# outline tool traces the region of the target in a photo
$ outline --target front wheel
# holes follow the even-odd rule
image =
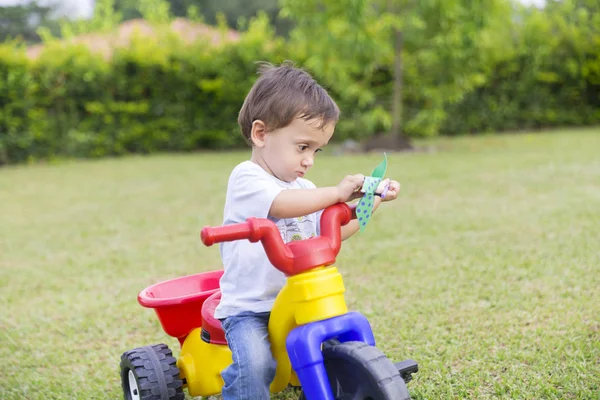
[[[394,364],[378,349],[362,342],[345,342],[322,347],[325,367],[333,394],[335,400],[406,400],[411,398],[405,383]],[[306,400],[304,393],[302,393],[299,400]]]
[[[121,370],[121,381],[125,400],[184,400],[185,396],[183,392],[183,382],[179,375],[179,370],[176,365],[176,360],[172,355],[171,350],[164,344],[137,348],[123,353],[120,364]]]

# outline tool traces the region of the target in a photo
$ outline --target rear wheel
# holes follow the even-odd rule
[[[411,398],[404,381],[393,363],[378,349],[362,342],[343,342],[345,343],[329,344],[323,347],[323,355],[325,367],[333,394],[335,400],[406,400]],[[306,400],[305,394],[301,394],[300,400]]]
[[[183,382],[171,351],[165,344],[137,348],[123,353],[120,364],[121,370],[121,381],[125,400],[184,400]]]

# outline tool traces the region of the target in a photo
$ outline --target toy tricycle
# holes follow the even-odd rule
[[[401,400],[410,398],[406,384],[418,370],[417,362],[409,360],[394,364],[376,348],[373,334],[367,319],[357,312],[347,312],[342,277],[333,264],[341,246],[341,227],[357,216],[345,202],[326,208],[321,217],[321,236],[284,244],[276,225],[268,219],[250,218],[244,223],[218,227],[205,227],[201,233],[201,241],[208,246],[220,242],[246,239],[254,242],[261,241],[270,262],[287,275],[287,283],[275,300],[268,327],[272,352],[277,364],[276,374],[270,388],[272,394],[281,391],[290,385],[303,388],[299,399],[314,400],[370,399],[375,400]],[[219,320],[214,318],[214,311],[220,300],[219,281],[223,271],[219,270],[187,276],[158,283],[140,292],[137,300],[142,306],[154,309],[165,332],[180,341],[181,351],[177,361],[165,344],[137,348],[124,353],[121,358],[121,377],[125,400],[183,400],[185,386],[191,396],[208,396],[220,393],[223,383],[220,373],[233,361]]]

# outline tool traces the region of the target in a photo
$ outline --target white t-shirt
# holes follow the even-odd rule
[[[270,311],[277,295],[285,283],[285,275],[274,267],[268,259],[261,242],[252,243],[247,240],[220,243],[220,250],[224,269],[224,273],[220,281],[220,286],[222,294],[220,303],[215,311],[215,317],[221,319],[246,311],[259,313]],[[298,178],[292,182],[284,182],[269,174],[258,165],[250,161],[245,161],[234,168],[229,179],[224,210],[223,225],[245,222],[248,217],[267,218],[276,223],[284,243],[296,240],[306,239],[319,234],[321,211],[304,217],[279,219],[270,217],[268,213],[275,198],[282,190],[304,189],[315,188],[314,184],[306,179]]]

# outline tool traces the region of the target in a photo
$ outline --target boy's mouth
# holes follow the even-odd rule
[[[297,171],[297,173],[298,177],[302,178],[303,177],[305,173],[301,171]]]

